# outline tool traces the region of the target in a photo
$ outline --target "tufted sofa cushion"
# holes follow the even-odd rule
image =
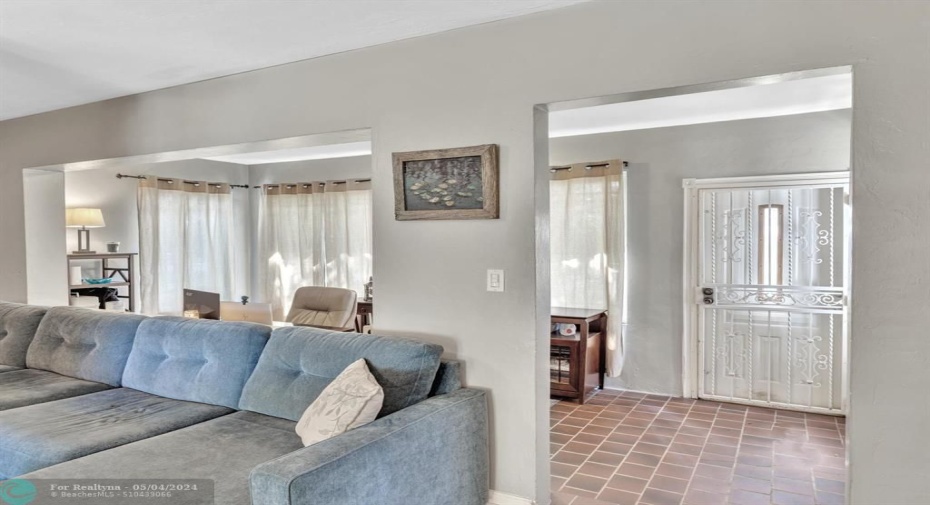
[[[271,328],[262,325],[239,322],[225,322],[168,317],[146,319],[140,326],[122,380],[123,386],[165,397],[236,408],[244,385],[255,367],[271,333]]]
[[[47,309],[43,307],[39,307],[0,302],[0,372],[9,369],[22,368],[26,366],[26,356],[27,350],[35,335],[37,329]]]
[[[142,316],[68,307],[55,307],[48,310],[37,330],[36,335],[27,352],[26,363],[29,368],[45,370],[75,378],[118,386],[139,325],[146,318]]]
[[[443,349],[437,345],[406,339],[351,333],[332,332],[309,327],[292,327],[275,330],[243,392],[238,408],[281,418],[297,421],[308,405],[313,402],[325,387],[351,363],[361,358],[365,359],[371,372],[384,390],[384,402],[379,416],[384,416],[426,399],[438,370]]]

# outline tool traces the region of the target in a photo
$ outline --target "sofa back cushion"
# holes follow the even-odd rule
[[[440,395],[449,394],[461,388],[462,387],[461,376],[461,362],[453,360],[443,360],[440,365],[435,378],[429,395],[430,397]]]
[[[26,367],[26,356],[28,348],[34,337],[37,329],[43,317],[47,313],[47,308],[11,303],[0,302],[0,365],[22,368]]]
[[[28,368],[41,369],[80,379],[104,383],[113,386],[120,386],[120,380],[139,325],[145,318],[144,316],[70,307],[52,307],[45,315],[27,352],[26,363]]]
[[[384,416],[424,400],[429,393],[438,368],[443,350],[441,346],[407,339],[352,333],[333,332],[307,327],[294,327],[275,330],[243,392],[238,408],[294,421],[299,420],[303,412],[319,395],[323,389],[349,365],[359,359],[365,359],[371,372],[384,390],[384,401],[379,415]]]
[[[149,318],[140,325],[122,380],[125,387],[169,398],[237,408],[243,387],[254,369],[271,333],[271,327],[251,323],[210,321],[172,317]]]

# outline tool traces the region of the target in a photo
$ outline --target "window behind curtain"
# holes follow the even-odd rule
[[[589,290],[588,285],[594,285],[596,291],[589,300],[607,307],[606,294],[596,288],[598,284],[606,283],[606,276],[596,268],[601,254],[606,252],[603,230],[606,224],[603,210],[606,203],[606,186],[591,179],[570,179],[550,181],[550,200],[551,290],[552,306],[579,306],[585,303],[580,301]],[[627,199],[627,174],[624,169],[621,185],[624,216],[628,216]],[[627,227],[623,226],[624,264],[629,264],[627,241]],[[625,324],[628,318],[628,297],[623,297],[622,319]],[[623,293],[627,292],[629,277],[628,270],[624,268]]]
[[[246,202],[244,195],[234,195],[229,185],[201,182],[194,184],[177,179],[169,180],[151,178],[140,182],[138,190],[139,226],[140,233],[141,299],[142,312],[146,314],[181,314],[183,310],[183,289],[192,289],[220,293],[222,300],[232,300],[247,293],[247,241],[242,229],[235,221],[237,215],[241,216]]]
[[[599,178],[577,178],[550,181],[550,198],[551,290],[552,306],[603,309],[607,308],[606,286],[607,282],[606,270],[604,266],[606,250],[605,226],[606,186]]]
[[[289,310],[296,290],[303,286],[323,286],[353,289],[361,296],[372,271],[372,220],[370,183],[351,180],[344,182],[281,184],[265,185],[259,208],[258,278],[263,301],[272,304],[275,320],[283,320]]]
[[[624,357],[622,330],[625,308],[626,261],[625,190],[622,164],[618,159],[613,161],[589,164],[575,164],[553,170],[553,179],[550,183],[550,216],[551,306],[604,310],[608,311],[606,334],[607,372],[609,376],[617,376],[621,373]]]

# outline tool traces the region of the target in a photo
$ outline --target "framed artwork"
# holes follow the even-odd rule
[[[393,153],[395,200],[395,219],[400,220],[434,220],[499,219],[499,187],[498,148],[495,144],[468,147],[411,152]]]

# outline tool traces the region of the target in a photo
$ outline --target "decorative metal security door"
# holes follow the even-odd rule
[[[849,222],[848,172],[810,175],[686,181],[691,206],[691,266],[691,328],[696,336],[697,394],[701,398],[816,412],[844,413],[846,402],[847,307]]]

